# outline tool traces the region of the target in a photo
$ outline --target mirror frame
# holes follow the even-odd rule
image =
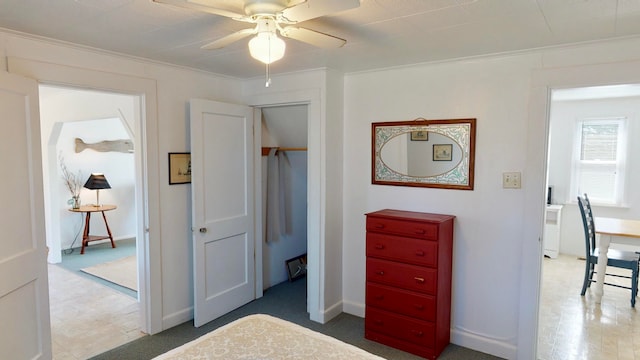
[[[474,184],[475,147],[476,127],[476,118],[450,119],[432,120],[420,119],[409,121],[377,122],[372,124],[372,163],[371,174],[372,184],[436,188],[466,190],[473,190]],[[460,147],[463,153],[462,160],[452,169],[443,174],[419,177],[402,174],[388,167],[381,158],[381,150],[387,142],[397,136],[412,131],[424,131],[435,132],[453,139]],[[459,124],[462,128],[463,140],[468,142],[467,148],[451,136],[450,130],[455,127]],[[447,175],[457,169],[466,174],[466,181],[462,182],[452,180]],[[398,128],[386,134],[382,132],[387,127]],[[386,173],[393,175],[385,177]],[[465,168],[468,163],[468,169]]]

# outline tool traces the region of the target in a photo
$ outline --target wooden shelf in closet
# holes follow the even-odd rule
[[[307,151],[307,148],[299,147],[276,147],[275,149],[278,151]],[[263,147],[262,146],[261,151],[262,156],[268,156],[271,149],[274,149],[271,147]]]

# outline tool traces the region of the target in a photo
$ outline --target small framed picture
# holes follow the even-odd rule
[[[433,147],[433,161],[452,161],[452,144],[434,144]]]
[[[287,260],[285,263],[287,269],[288,277],[290,282],[298,279],[305,276],[307,271],[307,256],[308,255],[304,254],[297,257]]]
[[[411,141],[428,141],[428,131],[412,131],[410,137]]]
[[[191,183],[191,158],[190,153],[168,153],[169,169],[169,185],[180,184]]]

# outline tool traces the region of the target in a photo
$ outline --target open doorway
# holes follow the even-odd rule
[[[336,307],[328,312],[325,308],[327,286],[325,281],[327,261],[326,252],[336,249],[326,243],[325,238],[331,235],[331,231],[327,233],[326,225],[328,221],[325,217],[327,202],[338,201],[338,197],[331,192],[328,193],[322,190],[327,177],[326,170],[321,166],[329,155],[339,153],[339,149],[322,151],[323,134],[333,128],[327,123],[323,123],[322,104],[318,91],[297,90],[289,92],[275,93],[269,92],[252,96],[247,104],[255,108],[254,115],[255,120],[261,118],[262,109],[277,106],[306,105],[307,118],[307,186],[307,262],[306,289],[307,309],[310,320],[322,323],[327,321],[338,314],[340,307]],[[262,284],[257,282],[256,294],[261,294],[263,288]],[[339,265],[329,261],[331,267]],[[255,175],[262,174],[262,170],[258,170]],[[261,245],[255,251],[262,251]],[[261,179],[255,179],[258,184]]]
[[[79,357],[89,357],[142,336],[138,290],[137,231],[140,221],[137,216],[136,161],[134,157],[137,123],[140,118],[140,96],[58,86],[40,85],[40,103],[46,226],[50,268],[51,319],[54,353],[69,354]],[[93,172],[102,174],[109,185],[103,190],[90,190],[82,186]],[[65,181],[62,168],[70,175],[78,192],[81,208],[73,209],[72,194]],[[104,239],[89,243],[81,255],[84,229],[88,235]],[[93,335],[73,337],[74,341],[65,341],[73,332]],[[91,304],[91,309],[82,311],[80,304]],[[99,326],[86,327],[91,321]],[[112,248],[112,239],[116,248]]]
[[[262,193],[263,235],[262,258],[263,290],[285,281],[306,281],[307,227],[307,160],[308,106],[304,104],[266,107],[262,108]]]
[[[576,200],[578,194],[589,193],[595,217],[640,218],[640,197],[632,186],[640,180],[640,162],[632,155],[640,152],[640,146],[631,140],[640,136],[640,121],[637,110],[640,106],[640,86],[633,84],[559,89],[551,90],[549,118],[549,142],[547,164],[547,203],[543,241],[545,258],[542,262],[542,271],[538,352],[538,358],[578,357],[583,358],[625,358],[624,348],[633,351],[637,347],[630,343],[626,344],[617,334],[633,332],[640,322],[629,302],[629,290],[607,287],[601,304],[597,304],[590,288],[584,297],[580,296],[585,268],[586,255],[582,222]],[[640,251],[640,244],[612,244],[612,248]],[[617,344],[611,348],[605,344]]]

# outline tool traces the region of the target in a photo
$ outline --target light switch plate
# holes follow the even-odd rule
[[[521,188],[521,173],[519,172],[504,172],[503,175],[503,188],[506,188],[517,189]]]

